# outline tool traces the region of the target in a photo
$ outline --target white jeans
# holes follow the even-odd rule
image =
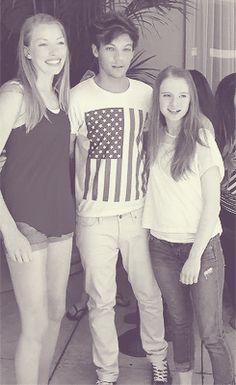
[[[142,345],[150,361],[157,364],[167,357],[167,343],[164,339],[163,305],[160,290],[155,280],[151,265],[148,247],[147,232],[141,225],[143,208],[123,215],[106,217],[93,218],[77,217],[77,245],[80,251],[81,258],[85,271],[85,288],[90,297],[89,304],[89,320],[93,343],[93,360],[97,370],[98,379],[112,382],[117,380],[119,371],[118,362],[118,341],[114,318],[114,311],[116,292],[116,265],[119,249],[122,255],[123,265],[128,274],[128,278],[138,302],[140,314],[141,332]]]

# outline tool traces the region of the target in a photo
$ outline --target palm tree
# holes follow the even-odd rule
[[[17,65],[16,60],[16,49],[19,32],[22,24],[26,17],[39,12],[43,12],[52,14],[60,19],[63,23],[66,29],[68,37],[71,55],[71,74],[72,84],[77,83],[87,69],[94,65],[89,42],[89,26],[96,17],[101,17],[104,13],[119,9],[140,26],[141,31],[151,27],[158,33],[158,23],[168,23],[168,13],[171,9],[175,9],[185,15],[187,7],[191,6],[190,0],[83,0],[1,0],[0,6],[2,25],[1,52],[4,59],[2,65],[2,81],[6,81],[15,75]],[[136,71],[133,71],[134,77],[149,71],[148,62],[150,58],[145,58],[145,52],[138,52],[134,59],[133,67]]]

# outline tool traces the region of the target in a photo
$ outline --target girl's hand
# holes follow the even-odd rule
[[[82,82],[96,75],[95,74],[93,71],[89,70],[87,70],[84,74],[80,81],[81,82]]]
[[[0,174],[1,172],[6,160],[6,156],[3,154],[1,154],[0,157]]]
[[[180,274],[180,282],[184,284],[190,285],[198,282],[198,280],[201,264],[201,259],[194,257],[189,256],[184,265]]]
[[[4,236],[4,243],[7,253],[7,254],[13,261],[21,263],[30,262],[32,259],[32,250],[29,242],[25,236],[16,228],[8,232],[8,234]]]

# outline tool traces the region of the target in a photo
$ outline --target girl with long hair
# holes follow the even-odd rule
[[[150,171],[143,220],[144,227],[150,229],[150,251],[154,272],[165,302],[168,308],[172,324],[174,360],[181,385],[191,385],[194,365],[193,318],[193,308],[196,316],[201,338],[210,355],[214,380],[214,384],[233,384],[233,373],[231,357],[224,335],[222,317],[222,296],[224,277],[224,258],[220,243],[221,224],[219,219],[220,203],[220,183],[224,172],[222,158],[212,134],[203,127],[195,85],[188,71],[171,66],[161,71],[155,82],[153,104],[149,122],[149,138],[148,155]]]
[[[207,78],[199,71],[195,69],[191,69],[189,72],[194,82],[197,92],[200,110],[200,114],[205,128],[210,130],[213,136],[215,137],[214,130],[216,123],[216,111],[215,104],[214,95],[208,82]]]
[[[15,360],[16,378],[17,384],[48,384],[50,366],[58,336],[60,325],[65,309],[66,290],[70,267],[71,250],[74,227],[74,206],[71,188],[69,163],[70,127],[67,115],[69,88],[69,54],[65,31],[61,23],[52,16],[45,14],[37,14],[26,19],[21,29],[18,47],[19,70],[16,78],[4,84],[0,90],[0,155],[5,147],[7,158],[1,173],[0,216],[0,230],[2,234],[5,250],[21,320],[21,332],[16,351]]]
[[[225,175],[221,185],[221,211],[220,216],[223,229],[221,240],[226,262],[225,278],[231,296],[233,308],[233,314],[229,324],[236,330],[236,286],[235,282],[236,272],[236,242],[235,238],[236,226],[236,126],[235,122],[236,110],[236,73],[232,73],[223,78],[218,85],[215,96],[218,118],[216,128],[216,139],[220,149],[224,161],[225,171]]]

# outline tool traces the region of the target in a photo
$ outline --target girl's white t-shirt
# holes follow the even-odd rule
[[[201,132],[201,138],[206,147],[197,143],[195,155],[191,167],[192,171],[178,181],[175,181],[170,174],[170,166],[174,148],[174,139],[166,136],[158,153],[156,161],[153,165],[150,170],[148,185],[145,201],[143,217],[143,227],[149,229],[155,237],[172,242],[181,242],[185,243],[194,241],[198,226],[202,210],[201,176],[210,168],[216,166],[219,168],[220,175],[222,180],[224,173],[224,167],[222,158],[216,143],[211,133],[207,130]],[[218,218],[212,237],[222,231],[220,220]]]

